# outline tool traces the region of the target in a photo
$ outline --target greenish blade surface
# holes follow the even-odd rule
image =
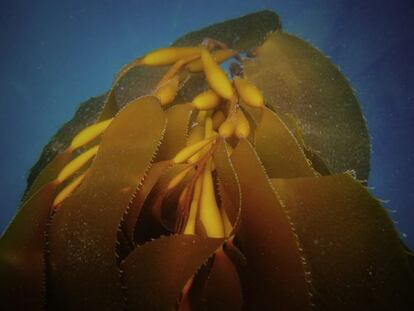
[[[281,179],[271,180],[297,229],[298,236],[311,272],[314,295],[314,302],[318,310],[411,310],[414,306],[414,277],[392,222],[377,200],[373,198],[365,188],[348,174],[315,178]]]
[[[51,225],[49,234],[50,244],[50,277],[51,307],[61,310],[122,310],[122,295],[116,253],[117,234],[121,219],[138,185],[142,180],[155,154],[165,129],[166,119],[157,99],[151,96],[139,98],[125,107],[115,118],[103,135],[99,151],[84,181],[78,189],[62,206],[55,216]]]
[[[173,44],[173,46],[193,46],[199,44],[206,38],[212,38],[220,41],[228,45],[229,47],[239,51],[248,51],[258,46],[262,43],[269,32],[275,31],[281,28],[279,17],[273,11],[264,10],[237,18],[229,20],[206,27],[197,31],[191,32],[176,40]]]
[[[118,111],[119,109],[116,100],[115,92],[115,88],[114,87],[106,94],[104,104],[99,114],[98,122],[106,120],[113,117]]]
[[[245,287],[247,308],[254,310],[310,310],[310,298],[307,281],[305,275],[305,267],[302,261],[303,259],[293,227],[286,212],[281,205],[272,187],[252,146],[245,140],[241,140],[234,151],[231,158],[239,179],[242,193],[242,202],[241,223],[238,236],[243,252],[246,257],[249,270]]]
[[[225,193],[220,193],[222,200],[222,206],[225,210],[227,214],[232,225],[235,226],[239,219],[241,208],[241,192],[239,182],[236,173],[229,157],[227,149],[225,140],[223,138],[218,145],[217,149],[214,154],[214,162],[219,180],[220,184],[220,189]]]
[[[349,84],[341,73],[321,52],[304,41],[294,36],[278,31],[268,37],[264,44],[258,50],[258,56],[253,60],[245,60],[244,65],[244,73],[248,79],[263,91],[267,104],[283,118],[290,114],[297,120],[307,146],[319,153],[327,162],[328,168],[334,173],[355,170],[358,178],[363,180],[367,179],[369,171],[370,146],[367,128],[357,100]]]
[[[147,243],[137,248],[127,257],[122,266],[127,295],[127,305],[130,310],[173,310],[183,288],[186,283],[197,271],[201,266],[214,252],[223,243],[223,239],[215,239],[191,235],[173,235],[171,236],[163,237]]]
[[[304,153],[296,139],[276,113],[265,107],[262,113],[261,119],[257,126],[255,134],[255,144],[256,150],[270,178],[278,176],[277,178],[286,178],[310,176],[315,176],[315,172],[311,167]]]
[[[119,81],[115,87],[114,92],[117,105],[119,109],[123,107],[130,102],[139,97],[148,95],[153,94],[158,83],[164,75],[168,70],[169,66],[156,67],[142,66],[140,65],[129,70]]]
[[[167,119],[167,126],[163,141],[160,147],[159,151],[157,155],[157,160],[159,161],[172,159],[180,150],[186,146],[186,142],[190,118],[192,113],[192,108],[190,104],[182,104],[173,106],[165,111]]]

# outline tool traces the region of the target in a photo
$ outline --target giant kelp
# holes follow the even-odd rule
[[[181,310],[215,310],[402,309],[413,306],[414,278],[412,268],[412,254],[402,246],[391,221],[379,201],[371,196],[364,184],[369,172],[369,144],[367,130],[357,101],[347,81],[322,53],[296,37],[282,32],[277,15],[265,11],[211,26],[178,39],[171,47],[157,50],[138,58],[121,69],[104,101],[87,120],[79,134],[63,130],[56,138],[62,137],[62,148],[52,161],[42,161],[34,182],[30,183],[21,207],[0,241],[0,303],[4,309]],[[217,64],[230,58],[235,61],[230,67],[232,80]]]

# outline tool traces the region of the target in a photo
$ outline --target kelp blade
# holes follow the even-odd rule
[[[351,310],[409,310],[414,308],[414,275],[409,266],[407,258],[394,227],[386,212],[360,183],[347,174],[314,178],[278,179],[271,180],[297,229],[298,236],[311,271],[314,302],[317,309],[326,310],[336,309]]]
[[[312,149],[319,152],[333,173],[355,170],[359,179],[363,180],[367,179],[369,168],[370,147],[368,133],[358,102],[350,86],[344,77],[334,65],[318,50],[302,40],[289,34],[278,31],[269,36],[265,42],[257,51],[257,57],[253,60],[244,60],[244,72],[248,79],[263,91],[267,104],[275,110],[281,118],[287,118],[286,114],[291,115],[297,120],[302,131],[305,143]]]
[[[134,241],[134,236],[135,228],[136,224],[144,203],[149,194],[160,178],[167,170],[170,165],[169,161],[162,161],[153,164],[144,179],[141,186],[138,188],[126,214],[123,219],[124,233],[129,241],[132,242]]]
[[[311,167],[304,153],[296,139],[276,113],[267,108],[264,108],[261,118],[257,126],[255,134],[255,147],[260,158],[270,178],[286,178],[310,176],[315,176],[315,172]]]
[[[240,280],[236,269],[228,256],[223,251],[219,250],[215,255],[213,265],[209,274],[205,287],[203,301],[205,301],[204,309],[213,311],[218,310],[224,310],[233,311],[242,310],[243,302],[242,290]]]
[[[49,163],[46,166],[37,176],[24,196],[25,200],[29,199],[40,189],[47,184],[52,181],[56,178],[58,174],[69,161],[71,158],[71,152],[63,152],[58,155]]]
[[[265,10],[250,14],[234,19],[229,20],[206,27],[197,31],[191,32],[176,40],[173,44],[173,46],[193,46],[198,44],[207,38],[213,38],[227,44],[231,49],[242,51],[248,51],[262,44],[267,34],[273,31],[279,30],[281,26],[279,18],[274,12]]]
[[[159,161],[172,159],[181,149],[185,147],[188,130],[190,119],[192,112],[192,108],[190,104],[182,104],[173,106],[165,111],[166,116],[167,120],[167,126],[163,141],[163,142],[157,155],[157,160]]]
[[[219,143],[216,151],[214,154],[214,163],[216,168],[218,180],[221,187],[220,189],[226,193],[220,193],[222,205],[226,212],[232,225],[235,226],[239,219],[241,208],[241,191],[238,179],[235,170],[228,154],[225,140],[221,139]]]
[[[45,234],[53,199],[53,194],[54,186],[50,184],[42,188],[29,199],[25,202],[0,240],[0,305],[3,310],[42,310],[45,304],[45,273],[46,269],[45,260]]]
[[[249,270],[246,284],[246,301],[248,309],[263,310],[272,308],[286,310],[310,310],[310,298],[303,260],[294,231],[287,215],[280,204],[253,148],[247,140],[241,140],[232,155],[232,161],[240,181],[242,196],[241,225],[238,233],[238,237],[249,266]]]
[[[156,97],[148,96],[135,100],[119,113],[103,135],[99,151],[92,166],[83,183],[79,188],[62,206],[56,214],[50,227],[50,278],[51,304],[54,308],[74,310],[73,309],[122,310],[122,296],[116,254],[117,233],[123,215],[132,197],[133,193],[142,179],[155,154],[164,131],[166,120]]]
[[[127,295],[127,305],[130,310],[173,310],[179,297],[181,291],[186,283],[197,271],[201,266],[214,252],[223,243],[223,239],[214,239],[192,235],[173,235],[171,236],[163,237],[147,243],[137,248],[130,254],[122,265],[123,273]]]

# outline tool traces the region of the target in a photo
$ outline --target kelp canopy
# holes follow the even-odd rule
[[[120,70],[108,95],[91,100],[80,108],[84,114],[69,123],[57,134],[32,172],[22,206],[0,240],[0,288],[2,309],[31,310],[172,310],[274,310],[379,309],[400,310],[414,306],[412,295],[414,287],[412,254],[404,248],[385,210],[364,186],[369,170],[369,143],[367,130],[357,100],[346,80],[321,52],[294,36],[282,32],[278,17],[270,11],[263,11],[190,33],[177,40],[172,47],[157,50],[135,60]],[[230,78],[219,64],[231,59]]]

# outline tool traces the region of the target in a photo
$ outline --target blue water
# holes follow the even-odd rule
[[[262,9],[272,9],[280,15],[284,29],[310,42],[326,53],[349,79],[359,98],[367,121],[373,144],[372,167],[369,183],[375,196],[391,202],[384,204],[390,211],[395,210],[391,215],[407,243],[414,248],[414,165],[413,161],[414,105],[414,4],[412,0],[376,1],[349,0],[339,1],[326,0],[254,1],[116,1],[112,0],[78,1],[10,1],[0,0],[0,147],[0,232],[4,229],[16,210],[30,168],[36,161],[43,146],[61,125],[72,117],[79,103],[109,89],[113,76],[121,66],[148,50],[167,45],[180,35],[212,23]]]

